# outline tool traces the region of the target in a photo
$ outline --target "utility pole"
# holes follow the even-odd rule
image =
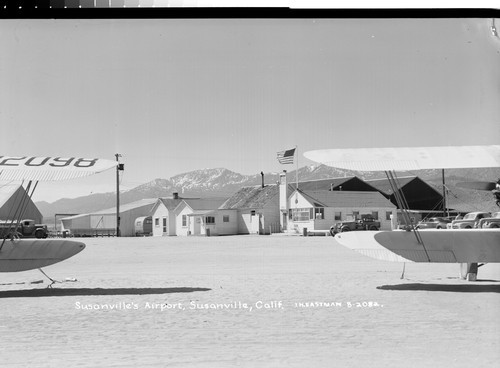
[[[117,194],[116,203],[116,236],[120,238],[120,206],[119,187],[119,171],[123,171],[124,169],[124,164],[119,163],[119,157],[121,157],[121,154],[117,153],[115,155],[117,163],[116,172],[116,196]]]
[[[298,157],[299,157],[298,152],[298,147],[296,144],[295,148],[296,160],[296,191],[295,204],[295,208],[297,211],[298,197],[299,186],[298,177],[298,172],[299,168]]]
[[[446,192],[445,175],[445,171],[446,170],[442,169],[442,177],[443,195],[443,216],[449,216],[449,211],[447,211],[447,203]]]

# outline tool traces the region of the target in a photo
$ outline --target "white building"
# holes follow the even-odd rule
[[[236,211],[230,210],[221,210],[217,209],[227,200],[214,198],[208,198],[204,199],[183,199],[181,203],[174,209],[176,221],[175,227],[177,235],[181,236],[194,235],[227,235],[234,234],[237,225],[236,218]]]
[[[396,216],[396,206],[392,203],[379,192],[357,191],[331,191],[327,190],[311,191],[304,191],[299,190],[292,193],[288,198],[288,230],[302,233],[304,228],[311,230],[329,230],[334,223],[354,218],[364,214],[370,214],[374,216],[377,221],[380,221],[382,230],[391,230],[391,215]]]
[[[241,189],[225,202],[220,208],[220,210],[234,210],[237,217],[237,226],[235,234],[268,234],[281,232],[279,204],[279,187],[276,185],[260,185],[258,186],[245,187]]]
[[[173,193],[173,196],[170,198],[159,198],[154,205],[151,214],[153,222],[153,236],[173,236],[177,235],[176,228],[176,219],[174,209],[181,203],[183,199],[179,197],[177,193]]]
[[[62,231],[69,230],[71,234],[83,236],[106,235],[116,235],[116,207],[99,211],[89,214],[84,214],[68,217],[61,219],[62,227]],[[155,199],[144,199],[130,203],[120,205],[120,235],[126,237],[135,236],[135,221],[138,217],[149,216],[153,207],[157,200]]]

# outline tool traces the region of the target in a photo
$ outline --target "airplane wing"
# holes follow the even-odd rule
[[[432,230],[419,231],[426,249],[417,242],[412,232],[406,231],[355,231],[337,234],[334,239],[342,245],[366,256],[380,260],[399,262],[424,262],[443,263],[500,262],[500,231],[496,229],[472,229],[450,230]]]
[[[0,181],[56,181],[83,177],[95,174],[115,167],[118,163],[112,160],[92,159],[73,157],[36,157],[24,156],[20,157],[0,156]],[[4,238],[0,243],[0,272],[13,272],[29,270],[43,267],[60,262],[82,251],[86,246],[82,243],[73,241],[56,239],[52,240],[25,239],[19,240],[8,240]]]
[[[401,262],[473,263],[484,262],[500,262],[500,231],[493,229],[466,230],[454,231],[450,230],[418,231],[419,241],[413,232],[405,231],[366,231],[342,233],[336,235],[335,239],[341,244],[362,254],[381,260]],[[439,169],[500,167],[500,145],[483,146],[409,147],[342,149],[330,149],[311,151],[304,153],[305,158],[334,167],[359,171],[411,171],[425,169]]]
[[[313,161],[319,162],[334,167],[359,171],[390,171],[395,170],[410,171],[424,169],[478,168],[489,167],[500,167],[500,145],[491,145],[487,146],[454,146],[432,147],[407,147],[340,149],[329,149],[304,152],[305,157]]]
[[[62,157],[32,157],[26,156],[20,157],[0,156],[0,180],[5,181],[20,181],[24,180],[43,181],[51,181],[64,180],[83,177],[91,175],[116,167],[117,162],[111,160],[79,158],[75,157],[64,158]]]
[[[3,245],[0,254],[0,272],[18,272],[41,268],[58,263],[66,259],[71,257],[80,252],[85,248],[85,244],[80,242],[64,239],[21,239],[13,241],[6,241]]]

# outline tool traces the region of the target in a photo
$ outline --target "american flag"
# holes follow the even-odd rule
[[[282,164],[293,164],[294,156],[295,152],[295,148],[292,149],[278,152],[277,153],[277,157],[278,161]]]

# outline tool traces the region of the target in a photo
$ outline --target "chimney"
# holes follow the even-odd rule
[[[262,179],[262,188],[264,188],[264,174],[261,170],[261,174],[260,172]]]
[[[173,195],[173,199],[179,199],[179,197],[178,192],[174,192]]]

